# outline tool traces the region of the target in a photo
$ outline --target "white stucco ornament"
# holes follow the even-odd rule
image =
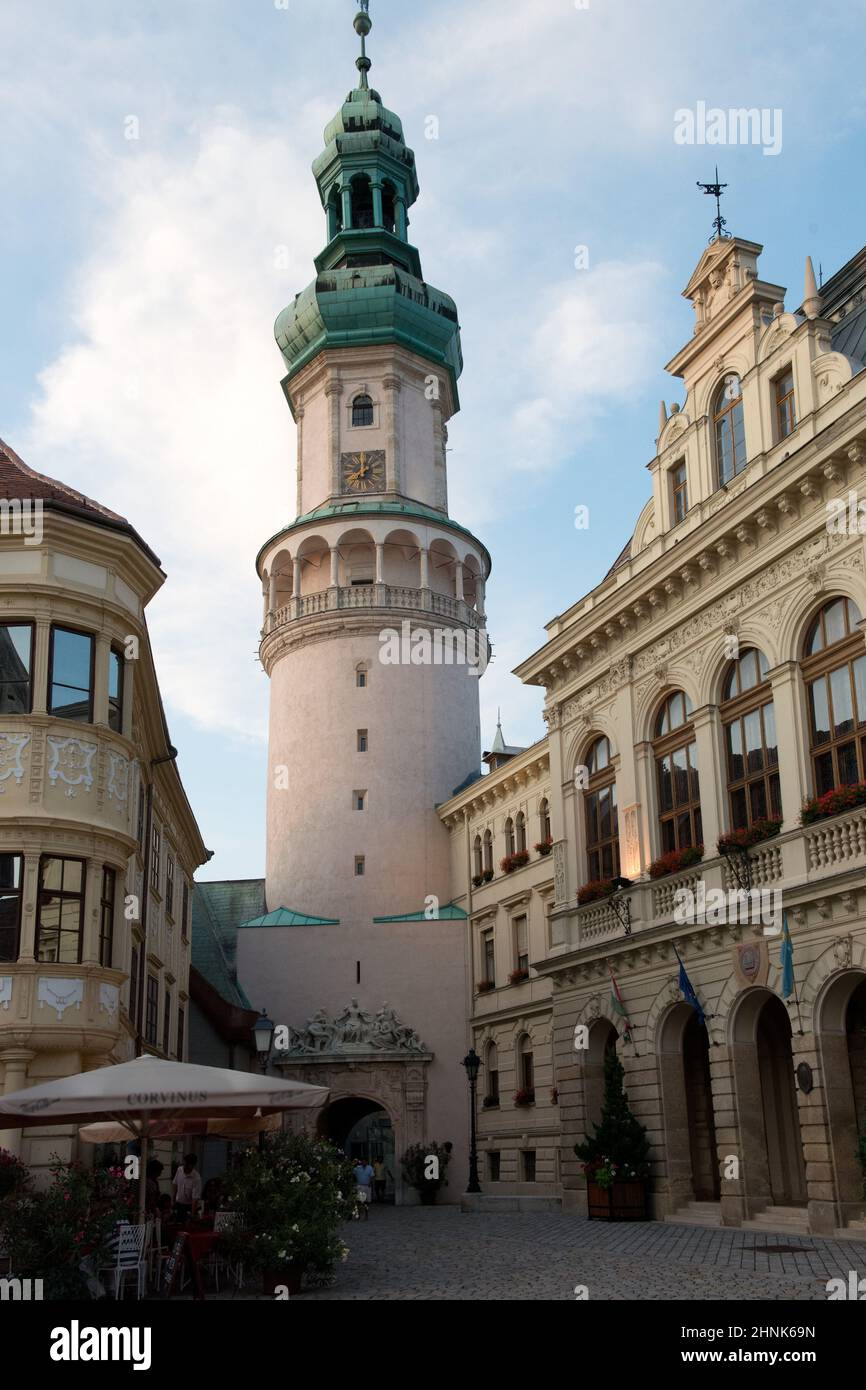
[[[0,1008],[7,1011],[11,1008],[12,992],[12,986],[13,982],[11,977],[0,977]]]
[[[94,780],[92,769],[93,761],[97,751],[97,744],[76,738],[60,738],[49,735],[47,740],[49,751],[48,776],[53,787],[59,781],[65,784],[67,788],[66,796],[75,797],[75,788],[83,785],[86,791],[90,790]]]
[[[128,799],[130,768],[130,761],[118,752],[108,752],[108,770],[107,789],[109,798],[118,802],[118,810],[124,810]]]
[[[84,1000],[84,980],[53,978],[39,978],[37,996],[39,1004],[55,1009],[58,1019],[62,1019],[63,1015],[68,1008],[82,1005]]]
[[[0,734],[0,794],[4,794],[6,790],[5,784],[13,775],[17,786],[21,784],[25,770],[23,765],[22,756],[25,748],[29,745],[32,737],[28,734],[5,734]]]
[[[109,983],[101,983],[99,990],[99,1008],[101,1012],[107,1012],[112,1018],[117,1014],[119,1006],[119,991],[118,987]]]

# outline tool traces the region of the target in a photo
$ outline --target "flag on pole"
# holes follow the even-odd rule
[[[611,1004],[614,1012],[624,1019],[623,1035],[627,1043],[632,1041],[632,1029],[625,1005],[615,976],[612,967],[609,968],[612,983],[611,998]]]
[[[789,998],[794,991],[795,987],[793,957],[793,946],[788,923],[787,913],[783,911],[783,929],[780,962],[782,966],[781,997],[785,999]]]
[[[700,1023],[706,1027],[706,1019],[702,1007],[694,990],[683,962],[675,946],[675,952],[679,965],[679,988],[683,995],[685,1001],[695,1009]]]

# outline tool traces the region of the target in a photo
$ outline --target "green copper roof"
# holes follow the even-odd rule
[[[239,924],[265,907],[265,882],[257,879],[241,881],[220,881],[195,883],[193,888],[191,960],[193,965],[227,1003],[249,1009],[251,1005],[237,978],[236,964],[237,932]]]
[[[374,923],[389,923],[434,920],[468,920],[468,914],[462,909],[452,903],[440,908],[435,917],[429,917],[426,911],[422,910],[418,912],[384,917],[377,917],[373,919]]]
[[[240,928],[284,927],[332,925],[340,925],[340,919],[329,919],[309,915],[282,907],[264,915],[241,923]]]

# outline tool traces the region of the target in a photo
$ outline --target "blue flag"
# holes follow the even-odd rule
[[[675,952],[679,965],[679,988],[683,995],[685,1001],[695,1009],[700,1023],[706,1027],[706,1018],[681,958],[675,947]]]
[[[780,961],[782,968],[781,995],[784,999],[789,998],[794,991],[795,985],[794,979],[793,946],[788,923],[787,913],[783,911],[783,930]]]

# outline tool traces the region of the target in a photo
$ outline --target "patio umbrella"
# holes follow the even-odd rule
[[[140,1138],[139,1212],[144,1219],[147,1150],[149,1138],[160,1122],[179,1120],[212,1120],[257,1119],[288,1110],[316,1108],[326,1103],[329,1093],[327,1088],[248,1073],[164,1060],[146,1054],[132,1061],[65,1077],[0,1097],[0,1128],[21,1128],[91,1121],[112,1121],[122,1126],[131,1138]]]
[[[273,1132],[281,1129],[281,1118],[277,1113],[257,1119],[238,1118],[234,1119],[197,1119],[152,1121],[147,1129],[150,1140],[189,1137],[209,1137],[231,1140],[254,1138],[262,1131]],[[117,1122],[97,1122],[80,1127],[78,1132],[80,1140],[93,1145],[101,1144],[124,1143],[130,1141],[130,1125]]]

